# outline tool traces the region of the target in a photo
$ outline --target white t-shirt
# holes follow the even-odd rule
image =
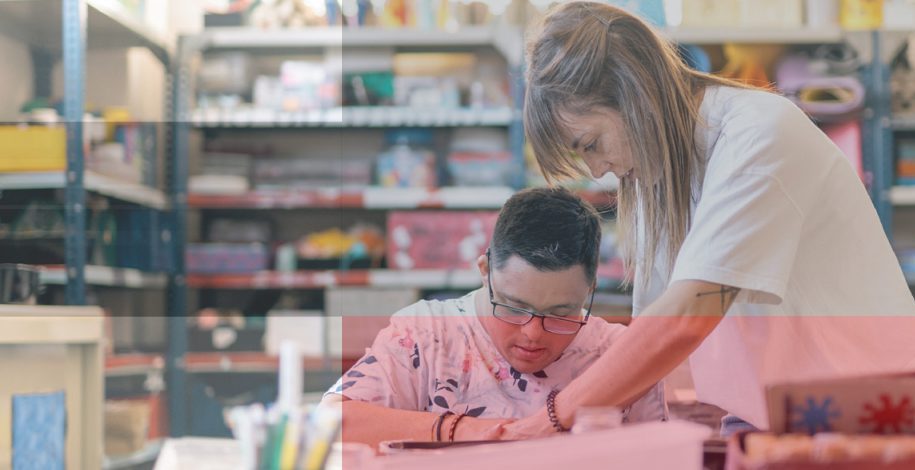
[[[915,369],[915,302],[864,187],[845,156],[796,106],[776,94],[725,87],[708,88],[699,112],[706,122],[698,127],[698,144],[707,149],[708,165],[700,196],[692,205],[692,225],[678,255],[672,275],[668,278],[669,261],[661,253],[649,285],[643,289],[639,281],[645,274],[637,270],[634,291],[634,315],[655,300],[673,280],[699,280],[738,287],[742,290],[722,322],[691,356],[690,364],[699,400],[717,405],[760,428],[768,428],[763,387],[780,382]]]
[[[557,361],[532,374],[515,371],[494,346],[476,313],[473,298],[477,290],[461,298],[444,301],[420,301],[392,315],[391,324],[379,333],[370,349],[327,393],[340,393],[348,398],[391,408],[440,413],[447,410],[472,416],[490,418],[524,418],[544,407],[548,393],[554,389],[561,390],[599,358],[626,328],[594,317],[585,324]],[[631,406],[626,421],[666,420],[667,412],[662,387],[659,383]]]

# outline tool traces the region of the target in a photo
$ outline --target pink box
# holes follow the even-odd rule
[[[498,215],[496,211],[414,211],[410,212],[391,212],[388,217],[387,238],[387,258],[388,266],[393,269],[472,269],[476,260],[488,247]]]

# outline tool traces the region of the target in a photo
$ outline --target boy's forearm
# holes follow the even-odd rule
[[[375,450],[380,442],[388,440],[405,440],[428,441],[432,439],[432,427],[438,417],[435,413],[419,411],[412,411],[389,408],[354,400],[344,400],[342,404],[343,425],[342,426],[343,438],[345,442],[359,442],[367,444]],[[447,429],[443,429],[443,434],[447,433]]]

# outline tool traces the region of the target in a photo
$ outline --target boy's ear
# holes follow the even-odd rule
[[[488,276],[489,269],[488,268],[487,258],[485,254],[478,256],[476,263],[484,283],[485,285],[486,280],[486,276]]]

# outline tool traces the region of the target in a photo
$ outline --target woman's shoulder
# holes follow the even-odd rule
[[[790,127],[796,123],[798,119],[809,121],[803,111],[787,98],[775,92],[761,89],[749,89],[721,86],[707,88],[700,112],[708,123],[714,125],[719,125],[725,128],[743,128],[765,130],[771,127],[780,128],[784,126]]]

